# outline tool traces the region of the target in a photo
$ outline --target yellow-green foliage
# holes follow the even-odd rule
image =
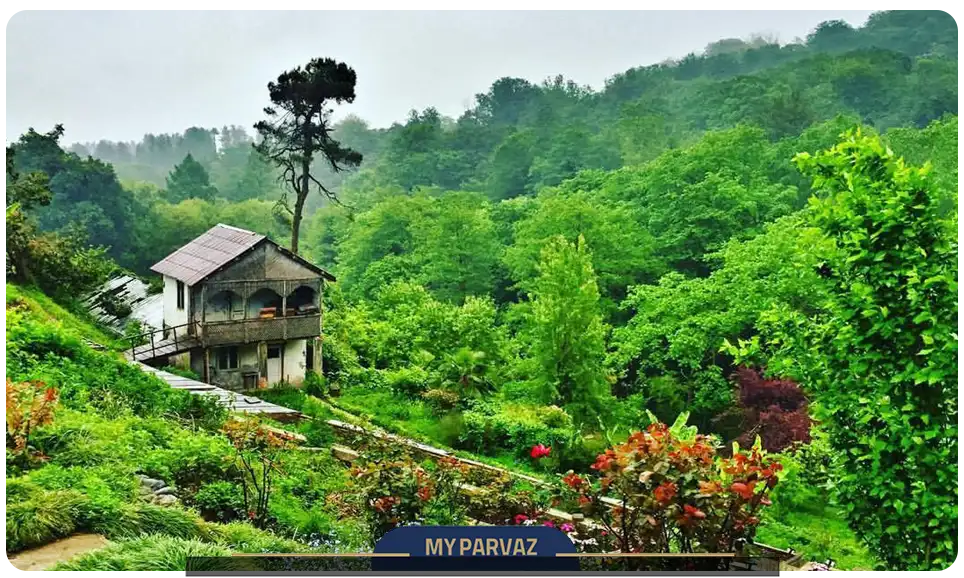
[[[99,328],[96,323],[66,309],[38,289],[31,287],[20,286],[12,283],[6,283],[6,300],[8,324],[10,315],[27,314],[63,329],[77,337],[86,338],[92,341],[112,348],[123,349],[125,345],[113,335]]]
[[[67,562],[61,562],[51,569],[56,570],[89,571],[185,571],[187,559],[193,557],[206,557],[229,556],[231,551],[225,547],[200,541],[173,537],[156,534],[112,544],[104,548],[82,555]]]

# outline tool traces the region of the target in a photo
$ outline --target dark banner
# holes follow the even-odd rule
[[[482,526],[466,527],[410,526],[392,530],[377,543],[373,553],[347,554],[240,554],[227,558],[193,558],[188,560],[187,575],[243,575],[280,574],[309,575],[332,574],[420,574],[431,573],[454,574],[485,574],[522,573],[547,575],[624,572],[651,574],[717,575],[730,574],[777,575],[779,564],[775,559],[741,557],[731,554],[669,554],[577,553],[574,545],[563,532],[543,526]]]

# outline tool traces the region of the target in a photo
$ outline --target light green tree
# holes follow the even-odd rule
[[[570,406],[574,414],[585,418],[602,413],[606,398],[610,396],[608,383],[603,369],[606,329],[599,311],[599,294],[590,254],[584,239],[580,236],[574,244],[561,237],[553,238],[543,250],[538,269],[538,275],[531,287],[530,354],[541,370],[535,379],[543,384],[555,399]]]

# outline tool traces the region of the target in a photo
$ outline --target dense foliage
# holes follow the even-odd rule
[[[224,415],[79,342],[93,330],[59,326],[73,317],[40,313],[28,288],[8,303],[8,377],[13,384],[42,383],[57,389],[61,406],[25,444],[51,461],[12,460],[26,499],[8,523],[18,549],[81,529],[133,537],[153,523],[125,485],[136,472],[163,478],[210,522],[257,532],[250,543],[329,548],[365,547],[390,528],[409,523],[551,523],[548,507],[581,501],[611,529],[603,537],[575,527],[564,530],[584,548],[726,552],[755,537],[853,567],[946,568],[956,555],[957,443],[957,30],[945,12],[876,12],[862,28],[826,21],[799,43],[726,39],[679,60],[624,71],[595,91],[559,77],[540,83],[500,78],[455,120],[426,108],[383,130],[354,117],[332,124],[328,105],[354,100],[355,72],[325,58],[286,73],[268,87],[275,107],[258,127],[259,145],[240,127],[146,136],[140,143],[95,143],[60,149],[61,126],[44,135],[31,130],[8,148],[8,274],[68,301],[109,271],[103,252],[136,274],[219,221],[259,232],[297,249],[339,278],[325,289],[323,372],[303,388],[265,391],[264,396],[319,418],[299,428],[313,446],[334,443],[324,420],[335,412],[546,481],[526,488],[510,475],[480,481],[457,467],[370,447],[351,477],[324,452],[298,452],[259,426],[224,425]],[[157,545],[177,557],[212,547],[238,550],[240,538],[211,538],[180,519]],[[77,561],[71,568],[141,566],[152,541],[140,538]],[[598,508],[606,493],[624,501],[622,511]],[[569,497],[550,492],[568,470]],[[664,428],[684,412],[703,435],[679,424]],[[289,213],[285,186],[297,193]]]
[[[837,486],[853,522],[859,525],[883,561],[890,567],[943,568],[956,558],[957,492],[957,269],[956,216],[945,218],[927,168],[908,167],[876,138],[856,132],[848,133],[840,144],[818,155],[801,154],[796,160],[822,194],[812,201],[808,219],[833,241],[833,251],[826,253],[826,274],[831,290],[818,315],[805,317],[794,311],[776,310],[766,317],[764,349],[772,356],[771,371],[797,376],[811,387],[828,413],[832,445],[843,455]]]

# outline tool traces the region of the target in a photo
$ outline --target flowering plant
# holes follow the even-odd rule
[[[566,492],[574,495],[584,513],[598,522],[589,533],[600,549],[627,552],[734,552],[753,537],[761,508],[769,504],[767,494],[777,482],[777,474],[783,466],[767,458],[758,441],[747,453],[734,446],[732,458],[718,458],[716,439],[655,422],[646,431],[633,433],[625,443],[614,446],[598,456],[591,468],[598,473],[595,480],[569,472],[562,480]]]
[[[361,487],[374,543],[389,531],[399,526],[427,523],[438,524],[460,524],[464,518],[464,509],[458,495],[459,487],[464,475],[464,466],[454,459],[442,458],[437,463],[423,466],[402,451],[384,445],[371,453],[372,459],[352,469],[350,475]]]

